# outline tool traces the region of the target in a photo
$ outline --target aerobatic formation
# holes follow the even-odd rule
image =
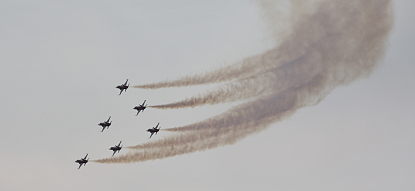
[[[303,107],[316,104],[336,87],[366,76],[372,72],[384,53],[386,41],[392,25],[392,15],[391,0],[317,0],[313,1],[297,0],[290,1],[290,18],[283,20],[278,20],[270,5],[278,1],[263,1],[258,1],[272,27],[279,26],[290,26],[280,32],[274,33],[280,41],[275,47],[261,54],[249,57],[238,63],[200,75],[189,76],[176,80],[133,86],[135,88],[153,89],[197,85],[221,82],[225,84],[207,93],[180,100],[176,102],[158,105],[150,105],[149,108],[172,109],[201,106],[208,104],[216,104],[240,100],[248,100],[222,113],[199,122],[178,127],[162,129],[174,133],[173,135],[151,142],[126,147],[131,152],[118,156],[95,160],[92,162],[105,163],[129,163],[164,158],[209,149],[234,143],[243,138],[264,129],[273,123],[283,119]],[[152,136],[161,130],[157,126],[147,130]],[[144,103],[134,108],[138,113],[147,107]],[[89,161],[85,158],[77,161],[81,166]],[[124,85],[126,91],[128,86],[126,81]]]
[[[110,129],[108,128],[112,125],[111,116],[109,116],[109,118],[105,121],[98,124],[98,125],[102,127],[101,132],[102,132],[106,129]],[[77,163],[79,164],[78,169],[82,168],[81,167],[86,165],[89,161],[88,155],[87,153],[85,157],[75,161],[75,163]],[[113,156],[122,149],[123,146],[121,145],[122,141],[120,141],[117,145],[110,147],[109,150],[113,151],[112,157]],[[141,112],[139,111],[143,111],[146,109],[147,105],[145,105],[146,101],[145,99],[144,102],[141,104],[132,108],[135,110],[137,110],[137,115]],[[152,134],[157,134],[160,129],[159,124],[159,122],[156,126],[147,130],[150,134],[150,138],[154,135]],[[121,93],[127,89],[128,89],[129,85],[127,85],[128,81],[128,78],[125,83],[115,87],[119,89],[120,89],[120,93],[117,95],[121,95]]]

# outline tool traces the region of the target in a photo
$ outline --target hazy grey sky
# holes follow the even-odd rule
[[[2,122],[0,139],[3,146],[0,161],[0,190],[87,190],[167,190],[278,190],[296,191],[301,190],[415,190],[414,138],[415,86],[413,45],[415,30],[413,23],[415,2],[410,0],[394,0],[395,25],[390,38],[387,53],[380,66],[370,77],[336,89],[318,105],[302,109],[289,119],[273,125],[265,131],[251,136],[232,146],[161,160],[125,165],[108,165],[89,163],[79,171],[74,161],[87,153],[94,159],[112,155],[108,148],[121,140],[128,146],[148,141],[146,129],[159,122],[165,127],[188,124],[217,114],[234,104],[227,104],[180,110],[147,110],[137,118],[132,107],[147,98],[150,103],[164,103],[208,90],[208,86],[155,90],[129,89],[125,95],[118,96],[115,86],[127,79],[138,84],[180,77],[184,75],[213,69],[265,50],[273,45],[273,40],[255,0],[209,1],[79,1],[47,1],[1,0],[0,5],[0,83],[4,90],[0,98]],[[102,134],[97,123],[106,119],[110,114],[113,118],[113,126]],[[153,138],[159,139],[169,133],[163,132]]]

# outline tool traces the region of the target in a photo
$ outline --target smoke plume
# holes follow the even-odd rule
[[[102,163],[124,163],[158,159],[209,149],[234,143],[243,138],[264,129],[273,123],[291,115],[300,108],[316,104],[337,86],[344,85],[370,74],[383,54],[386,40],[392,24],[391,7],[391,0],[332,0],[304,1],[296,0],[291,3],[291,10],[296,10],[290,22],[288,32],[274,34],[281,34],[278,46],[263,53],[243,60],[239,65],[233,65],[198,76],[187,77],[179,80],[136,86],[142,88],[156,88],[182,86],[228,81],[224,86],[210,92],[169,104],[152,106],[156,108],[170,108],[193,107],[206,104],[215,104],[249,98],[251,99],[218,115],[199,122],[165,130],[179,133],[172,136],[156,141],[129,147],[132,152],[118,157],[96,160]],[[265,9],[266,16],[268,21],[273,21],[272,12],[268,5],[271,1],[262,1],[261,7]],[[270,23],[274,27],[279,23]]]

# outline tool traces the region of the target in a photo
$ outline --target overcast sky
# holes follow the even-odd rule
[[[220,67],[232,63],[270,48],[274,42],[262,12],[254,0],[204,1],[184,0],[176,1],[158,0],[154,1],[132,0],[121,1],[105,0],[98,1],[14,0],[0,0],[0,84],[3,88],[0,101],[1,130],[0,137],[2,148],[0,160],[0,190],[167,190],[277,190],[294,191],[301,190],[332,191],[366,190],[387,191],[393,190],[410,191],[415,190],[415,100],[415,70],[413,50],[415,27],[413,23],[415,0],[394,0],[395,22],[385,57],[370,77],[336,89],[318,105],[302,109],[287,120],[273,124],[266,130],[251,136],[231,146],[159,160],[132,164],[103,164],[89,163],[79,171],[74,161],[88,153],[92,159],[107,157],[113,153],[107,149],[122,140],[125,146],[148,142],[147,129],[159,122],[165,128],[188,124],[222,112],[235,103],[180,110],[162,110],[148,109],[137,117],[132,108],[146,98],[150,104],[168,103],[207,90],[210,86],[156,90],[130,89],[120,97],[115,87],[128,78],[134,84],[171,79]],[[102,134],[98,123],[107,119],[110,114],[114,124]],[[168,135],[167,131],[152,137],[156,140]]]

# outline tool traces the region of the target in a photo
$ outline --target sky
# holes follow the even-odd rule
[[[79,171],[74,161],[89,153],[91,159],[107,157],[113,153],[107,149],[122,140],[124,145],[134,145],[149,141],[146,130],[159,122],[165,128],[188,124],[213,116],[236,104],[232,103],[188,109],[172,110],[147,109],[137,117],[132,108],[146,98],[150,104],[166,103],[206,91],[213,85],[155,90],[129,89],[120,97],[115,86],[123,83],[127,77],[133,85],[178,78],[188,74],[201,73],[233,63],[272,47],[275,41],[257,2],[252,0],[208,1],[181,0],[177,1],[49,1],[1,0],[0,5],[0,83],[4,90],[0,98],[2,122],[0,140],[3,146],[0,159],[0,190],[115,190],[250,190],[254,189],[295,191],[300,190],[415,190],[414,146],[415,82],[412,47],[414,41],[415,27],[412,23],[414,0],[394,0],[395,20],[385,55],[379,66],[369,77],[335,89],[318,105],[302,109],[286,120],[273,124],[266,130],[248,137],[233,145],[206,151],[159,160],[129,164],[103,164],[89,163]],[[102,134],[98,123],[105,120],[112,115],[113,125]],[[151,139],[158,140],[169,135],[163,131]]]

